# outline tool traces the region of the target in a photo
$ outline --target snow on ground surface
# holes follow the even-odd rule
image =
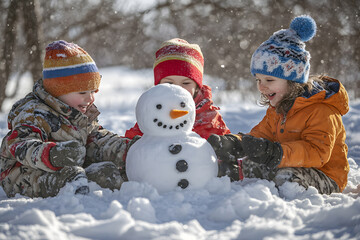
[[[246,179],[240,182],[231,183],[227,177],[214,179],[203,189],[194,191],[180,190],[159,194],[152,186],[135,182],[125,182],[120,190],[110,191],[90,182],[90,195],[72,195],[73,188],[68,184],[56,197],[44,199],[40,198],[32,199],[18,195],[14,198],[8,199],[1,188],[0,193],[0,239],[176,239],[360,239],[360,101],[354,101],[348,114],[343,118],[347,133],[347,143],[349,147],[349,158],[350,170],[347,186],[343,193],[324,195],[318,194],[316,189],[310,188],[306,191],[294,183],[286,183],[278,190],[271,181],[256,179]],[[135,107],[138,97],[153,84],[152,70],[143,70],[133,71],[123,67],[101,69],[103,79],[95,102],[102,113],[99,119],[104,127],[121,135],[135,123]],[[234,92],[227,94],[226,100],[220,103],[221,112],[232,133],[249,131],[265,115],[265,109],[251,102],[229,101],[238,98]],[[0,135],[1,139],[7,132],[6,121],[8,111],[14,100],[6,101],[6,112],[0,114]],[[213,95],[223,94],[216,84],[207,76],[204,81],[214,89]],[[23,96],[31,88],[24,78],[23,88],[19,94]]]

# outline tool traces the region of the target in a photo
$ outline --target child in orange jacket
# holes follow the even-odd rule
[[[346,133],[341,117],[349,111],[347,91],[338,80],[325,76],[313,76],[309,78],[310,61],[310,54],[306,51],[304,42],[309,41],[316,33],[316,22],[310,16],[301,16],[294,19],[291,23],[290,28],[276,32],[254,52],[251,62],[251,72],[256,78],[258,90],[261,94],[261,104],[269,107],[263,120],[246,135],[242,134],[221,136],[211,136],[208,140],[224,161],[233,161],[238,158],[246,156],[242,163],[242,169],[245,177],[253,177],[273,180],[278,187],[287,181],[295,182],[306,188],[313,186],[321,193],[327,194],[343,191],[346,185],[349,166],[347,159],[347,147],[345,143]]]

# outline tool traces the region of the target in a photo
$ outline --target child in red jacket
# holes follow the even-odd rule
[[[204,60],[200,47],[196,44],[189,44],[186,40],[175,38],[170,40],[163,42],[161,46],[156,53],[156,59],[153,66],[154,72],[154,85],[166,83],[178,85],[189,91],[195,101],[196,109],[196,117],[193,130],[202,137],[206,139],[213,134],[222,135],[230,133],[222,117],[218,111],[220,109],[213,105],[211,87],[202,84]],[[125,136],[127,138],[133,138],[138,135],[142,136],[143,134],[136,123],[134,127],[126,131]],[[219,176],[223,176],[227,170],[219,170]]]
[[[175,38],[164,42],[156,53],[156,59],[154,65],[154,84],[156,85],[164,83],[168,83],[178,85],[190,92],[194,99],[196,107],[196,117],[193,131],[206,139],[212,134],[224,135],[230,132],[218,111],[220,109],[213,105],[211,87],[202,84],[204,60],[200,47],[196,44],[190,44],[186,41],[178,38]],[[132,138],[137,135],[143,136],[143,134],[136,123],[134,127],[126,131],[125,137]]]

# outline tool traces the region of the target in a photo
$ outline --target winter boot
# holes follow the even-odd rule
[[[87,195],[89,193],[88,180],[86,176],[86,174],[79,174],[81,175],[77,175],[69,184],[70,184],[74,187],[75,191],[75,194]]]

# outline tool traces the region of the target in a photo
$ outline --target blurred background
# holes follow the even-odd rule
[[[155,52],[162,42],[171,38],[178,37],[200,45],[205,59],[205,74],[222,81],[222,90],[237,91],[244,99],[249,94],[257,93],[255,82],[249,71],[251,55],[260,44],[267,39],[276,31],[288,27],[294,17],[304,14],[311,15],[317,23],[318,30],[316,36],[306,44],[306,48],[311,54],[311,74],[327,74],[342,81],[348,91],[350,99],[360,98],[360,0],[354,0],[222,0],[201,0],[195,1],[183,0],[71,0],[0,0],[0,111],[4,99],[14,96],[21,85],[17,85],[11,93],[4,91],[10,79],[19,80],[23,74],[30,74],[34,82],[42,77],[42,64],[45,48],[50,42],[61,39],[76,43],[82,47],[93,57],[99,68],[119,65],[137,69],[152,68]]]

